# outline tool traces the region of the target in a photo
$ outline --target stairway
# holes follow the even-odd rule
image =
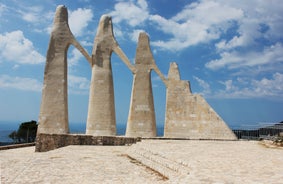
[[[174,160],[155,150],[154,151],[154,147],[147,143],[140,142],[131,146],[129,149],[127,153],[131,158],[135,159],[140,162],[144,165],[158,172],[162,175],[166,177],[170,180],[174,179],[174,181],[181,181],[187,177],[190,173],[190,169],[188,164],[181,160]]]

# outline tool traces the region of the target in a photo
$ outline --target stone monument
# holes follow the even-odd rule
[[[47,53],[45,70],[44,75],[44,82],[42,92],[42,100],[40,109],[39,120],[39,124],[37,133],[50,133],[54,134],[59,133],[69,133],[68,118],[67,75],[67,53],[68,49],[71,44],[75,46],[86,58],[91,63],[91,59],[87,53],[81,45],[77,42],[69,28],[68,21],[68,14],[67,9],[64,5],[59,5],[56,10],[53,26],[50,39]]]
[[[126,131],[126,136],[135,137],[156,137],[156,125],[154,104],[152,90],[151,76],[152,66],[154,64],[154,60],[150,48],[149,43],[149,39],[146,33],[140,33],[139,36],[137,50],[136,48],[135,66],[136,72],[134,73],[131,100]]]
[[[221,118],[210,106],[200,94],[191,94],[190,83],[187,81],[181,80],[177,64],[172,62],[168,73],[168,77],[166,97],[166,110],[164,132],[164,137],[175,138],[203,139],[214,139],[233,140],[237,139],[235,135]]]
[[[111,55],[113,51],[117,54],[133,73],[134,72],[134,68],[128,59],[119,46],[113,35],[113,29],[111,17],[103,15],[100,20],[96,36],[94,40],[94,44],[92,52],[92,61],[91,59],[92,74],[90,88],[89,101],[87,121],[86,134],[93,135],[116,135],[116,121],[115,114],[114,93],[112,72],[111,61]]]
[[[53,27],[48,48],[44,76],[44,82],[42,92],[42,100],[40,110],[36,146],[38,151],[54,149],[64,145],[77,144],[90,144],[117,145],[133,143],[137,141],[128,137],[156,137],[156,123],[151,78],[151,71],[154,70],[165,84],[166,88],[166,110],[164,132],[164,137],[171,138],[208,139],[217,139],[234,140],[236,137],[226,124],[219,116],[209,105],[201,95],[191,93],[190,85],[188,81],[181,80],[177,64],[171,63],[167,79],[162,74],[155,63],[149,44],[149,39],[146,33],[140,33],[136,52],[135,65],[131,63],[118,44],[114,37],[111,17],[104,15],[101,17],[95,38],[91,58],[82,46],[77,42],[70,29],[68,23],[68,15],[66,6],[60,5],[56,10]],[[74,45],[85,57],[92,69],[86,131],[86,135],[69,135],[68,115],[67,70],[67,52],[70,45]],[[126,137],[115,137],[116,133],[116,125],[113,82],[111,59],[112,52],[115,52],[130,70],[133,74],[133,82],[131,100],[126,132]]]

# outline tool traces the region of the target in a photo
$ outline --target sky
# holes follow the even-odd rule
[[[38,120],[46,55],[56,7],[62,4],[68,8],[69,24],[71,31],[82,46],[91,54],[94,39],[100,17],[104,14],[112,16],[114,35],[120,46],[132,63],[134,63],[138,34],[144,30],[150,36],[150,44],[156,64],[162,73],[167,77],[170,61],[178,64],[182,80],[190,81],[192,92],[201,94],[214,109],[231,128],[252,128],[283,121],[283,50],[283,0],[198,0],[153,0],[116,0],[79,0],[75,1],[37,0],[0,0],[0,122],[21,122],[33,120]],[[87,118],[88,98],[91,73],[90,65],[77,49],[71,46],[68,51],[68,94],[69,122],[74,123],[85,123]],[[114,52],[111,58],[114,82],[116,117],[117,124],[126,124],[128,115],[133,77],[130,71]],[[165,117],[166,89],[156,73],[152,72],[152,79],[157,125],[163,125]]]

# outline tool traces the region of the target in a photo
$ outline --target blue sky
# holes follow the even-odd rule
[[[184,0],[158,0],[154,1],[138,0],[125,1],[95,0],[59,1],[51,0],[17,0],[1,0],[0,5],[0,121],[28,121],[33,119],[37,120],[41,101],[41,91],[46,54],[55,11],[58,5],[63,4],[69,9],[69,25],[76,38],[90,55],[100,15],[107,14],[112,15],[115,37],[119,44],[132,63],[134,62],[138,33],[144,31],[148,33],[151,41],[151,47],[156,63],[163,74],[167,75],[170,62],[177,62],[183,80],[190,80],[192,92],[202,94],[208,102],[226,122],[231,127],[243,127],[247,128],[264,125],[268,123],[276,123],[283,120],[283,17],[282,13],[283,4],[282,0],[202,0],[198,1]],[[89,64],[84,58],[74,47],[70,47],[68,52],[69,118],[70,122],[86,122],[87,113],[89,86],[91,71]],[[111,58],[114,78],[116,114],[117,123],[125,124],[127,120],[132,84],[132,76],[130,71],[114,53]],[[153,71],[152,77],[157,123],[161,125],[164,121],[166,94],[165,86]]]

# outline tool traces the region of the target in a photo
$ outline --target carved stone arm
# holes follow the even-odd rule
[[[74,37],[71,42],[71,44],[75,46],[82,54],[87,60],[91,66],[92,64],[92,59],[87,52]]]
[[[151,67],[157,74],[161,79],[166,87],[167,87],[168,81],[169,80],[165,78],[165,77],[161,72],[155,63],[154,61],[152,65],[151,63]]]
[[[131,63],[127,57],[117,43],[116,42],[113,46],[112,50],[113,48],[113,50],[120,58],[127,66],[131,71],[132,73],[136,73],[136,69],[134,65],[131,64]]]

